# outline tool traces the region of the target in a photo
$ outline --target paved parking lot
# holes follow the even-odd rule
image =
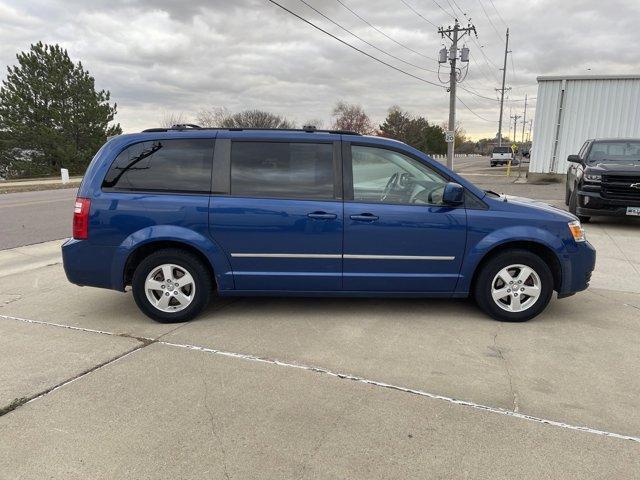
[[[431,300],[247,298],[215,301],[201,318],[186,324],[162,325],[145,318],[137,309],[130,294],[76,287],[67,282],[60,264],[58,241],[0,251],[0,347],[0,408],[19,405],[0,417],[0,478],[506,478],[637,478],[640,474],[640,375],[640,223],[598,220],[587,226],[588,239],[598,248],[598,262],[590,290],[553,303],[541,316],[525,324],[497,323],[482,315],[470,301]],[[514,184],[496,169],[465,167],[460,168],[483,187],[562,204],[562,185]]]

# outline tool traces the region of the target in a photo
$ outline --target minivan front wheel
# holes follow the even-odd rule
[[[480,308],[493,318],[502,321],[516,322],[529,320],[542,312],[549,302],[553,291],[553,275],[546,263],[538,256],[526,250],[513,249],[499,254],[489,259],[483,266],[477,277],[475,285],[475,297]]]
[[[192,319],[206,307],[210,299],[212,288],[212,281],[210,273],[197,257],[190,253],[179,249],[163,249],[153,253],[142,260],[135,270],[132,279],[132,287],[133,295],[137,305],[146,315],[155,320],[163,323],[182,322]]]

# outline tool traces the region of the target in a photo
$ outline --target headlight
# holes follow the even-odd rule
[[[568,222],[568,226],[573,238],[577,242],[584,242],[586,241],[584,229],[581,225],[580,221]]]
[[[586,173],[584,176],[584,179],[589,182],[601,182],[602,176],[599,174]]]

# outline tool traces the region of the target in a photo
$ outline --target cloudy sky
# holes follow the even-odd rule
[[[506,25],[511,28],[510,49],[514,51],[507,68],[507,85],[512,87],[505,109],[505,120],[511,112],[521,114],[525,93],[531,97],[529,113],[534,113],[537,75],[562,74],[640,73],[640,0],[289,0],[277,2],[355,46],[434,85],[395,71],[353,50],[265,0],[156,0],[0,0],[0,78],[6,77],[6,66],[15,63],[15,53],[40,40],[65,46],[75,61],[81,60],[101,88],[109,89],[118,105],[118,119],[126,133],[158,125],[168,114],[181,114],[190,121],[200,109],[225,107],[233,111],[248,108],[266,109],[292,118],[300,125],[311,119],[321,119],[328,128],[332,106],[340,99],[361,104],[376,122],[382,121],[390,105],[396,105],[441,124],[448,116],[448,94],[440,85],[435,58],[443,43],[434,25],[451,25],[454,15],[466,24],[470,17],[478,30],[478,39],[463,39],[472,52],[468,72],[459,96],[470,110],[458,103],[458,118],[469,135],[475,138],[496,135],[498,112],[495,88],[499,86]],[[320,15],[304,2],[363,39],[368,45]],[[447,79],[444,67],[439,77]]]

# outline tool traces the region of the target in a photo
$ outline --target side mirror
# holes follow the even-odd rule
[[[573,163],[582,163],[582,160],[579,155],[572,154],[574,155],[568,155],[567,161]]]
[[[460,205],[464,203],[464,187],[457,183],[450,182],[445,185],[443,193],[443,202],[445,205],[456,206]]]

